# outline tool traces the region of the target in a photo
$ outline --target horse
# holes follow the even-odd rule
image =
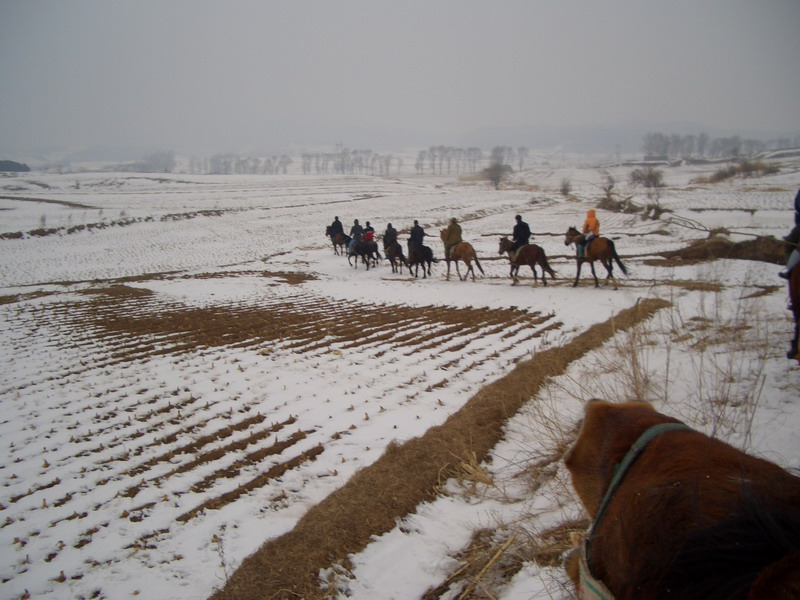
[[[392,273],[402,273],[402,266],[404,265],[410,269],[408,261],[403,252],[401,244],[397,242],[391,244],[385,248],[385,253],[390,262],[392,269]]]
[[[578,497],[593,521],[586,538],[566,556],[565,569],[577,588],[579,598],[600,598],[664,600],[669,599],[779,599],[800,598],[800,478],[768,461],[747,454],[719,440],[707,436],[641,402],[615,404],[594,399],[587,404],[578,437],[564,459]]]
[[[515,258],[512,259],[511,253],[512,241],[504,236],[500,238],[498,253],[501,254],[508,252],[508,256],[510,263],[510,276],[513,280],[512,286],[519,283],[518,272],[521,265],[528,265],[532,270],[535,286],[538,280],[536,264],[542,269],[542,282],[546,287],[547,283],[545,273],[549,273],[552,279],[556,279],[556,275],[549,265],[545,252],[541,247],[535,244],[530,244],[520,247]]]
[[[483,276],[486,276],[479,262],[475,251],[472,245],[467,242],[462,241],[451,248],[449,258],[445,252],[445,259],[447,263],[447,275],[446,279],[450,281],[450,262],[455,262],[457,273],[460,280],[465,281],[471,272],[472,274],[472,280],[475,281],[475,275],[472,263],[473,260]],[[467,271],[464,277],[461,277],[459,267],[459,261],[463,261],[467,267]],[[440,230],[440,236],[443,242],[446,240],[446,236],[447,230]]]
[[[409,272],[413,274],[418,277],[419,266],[422,265],[424,278],[431,274],[431,264],[438,261],[434,257],[430,247],[422,245],[419,245],[409,252],[408,263]],[[426,264],[427,266],[427,274],[426,271]],[[414,268],[412,273],[412,266]]]
[[[369,270],[371,264],[374,268],[382,258],[378,250],[377,242],[366,242],[362,240],[358,240],[353,246],[352,252],[348,250],[347,259],[348,257],[348,263],[355,268],[357,268],[359,257],[365,265],[367,270]],[[351,262],[351,257],[356,256],[355,264]]]
[[[788,285],[792,313],[794,317],[794,332],[787,358],[800,361],[800,350],[798,347],[798,343],[800,336],[800,264],[791,269]]]
[[[351,240],[351,238],[343,233],[339,232],[335,234],[331,235],[331,226],[326,226],[326,230],[325,235],[331,239],[334,249],[336,255],[340,254],[338,248],[342,249],[341,255],[345,255],[347,248]]]
[[[579,255],[580,249],[577,243],[583,236],[575,227],[570,227],[567,231],[565,237],[565,247],[576,242],[576,249],[577,271],[573,287],[578,285],[582,264],[585,262],[590,262],[591,270],[595,283],[595,287],[599,287],[599,284],[594,265],[594,261],[600,261],[607,271],[608,274],[606,280],[610,279],[614,284],[614,289],[617,289],[616,281],[613,276],[613,262],[615,261],[623,273],[627,275],[628,271],[621,261],[616,251],[615,246],[613,241],[607,238],[599,237],[594,238],[584,249],[584,256]]]

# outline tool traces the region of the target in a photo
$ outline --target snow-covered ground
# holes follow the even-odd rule
[[[516,183],[500,190],[454,177],[230,176],[30,173],[0,180],[0,233],[11,234],[0,240],[0,430],[5,449],[1,463],[2,598],[207,598],[264,541],[289,531],[305,512],[379,457],[390,442],[416,437],[457,411],[475,392],[543,349],[564,344],[589,327],[646,298],[665,298],[674,304],[631,332],[621,334],[555,379],[507,424],[506,435],[482,468],[488,480],[449,481],[439,499],[424,505],[343,565],[320,575],[338,583],[340,597],[414,599],[447,580],[475,531],[520,529],[531,536],[581,514],[561,466],[535,491],[519,476],[549,453],[580,417],[582,402],[589,398],[630,399],[632,373],[647,380],[639,387],[659,409],[792,470],[800,469],[800,366],[785,359],[791,324],[777,264],[728,260],[664,267],[644,263],[656,252],[680,248],[717,227],[727,227],[736,242],[757,235],[784,236],[792,225],[792,201],[800,183],[798,165],[786,161],[777,175],[707,185],[692,182],[713,167],[666,168],[660,221],[598,210],[603,235],[612,237],[631,273],[617,289],[592,287],[587,267],[580,287],[573,289],[574,260],[562,241],[568,225],[581,226],[586,209],[596,205],[608,173],[616,177],[618,193],[646,203],[644,195],[626,187],[628,168],[542,167],[514,175]],[[367,272],[335,254],[323,231],[336,214],[346,223],[371,221],[380,234],[390,222],[405,235],[416,218],[426,227],[435,256],[443,256],[437,231],[457,216],[486,273],[476,281],[445,280],[443,261],[426,280],[392,272],[387,262]],[[499,236],[510,232],[517,214],[523,214],[561,279],[535,288],[528,270],[519,286],[510,286],[507,261],[498,255]],[[508,581],[482,581],[502,600],[571,597],[563,569],[524,562]],[[558,192],[565,178],[572,182],[570,199]],[[440,597],[456,597],[461,587],[455,586]],[[631,365],[629,348],[640,348]]]

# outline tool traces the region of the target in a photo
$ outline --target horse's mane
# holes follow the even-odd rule
[[[777,502],[768,495],[750,485],[742,488],[739,506],[725,520],[708,528],[690,533],[683,541],[681,549],[676,553],[665,545],[663,555],[654,557],[645,565],[640,565],[639,576],[632,576],[645,584],[636,592],[639,598],[652,598],[665,596],[665,590],[669,590],[668,596],[678,598],[703,598],[709,600],[722,600],[745,599],[762,570],[789,555],[800,552],[800,512],[797,507]]]

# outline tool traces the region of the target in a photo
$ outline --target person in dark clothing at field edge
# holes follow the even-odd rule
[[[793,248],[787,261],[786,267],[783,271],[779,272],[779,276],[786,279],[789,279],[791,271],[800,261],[800,190],[797,191],[794,202],[795,211],[794,216],[795,225],[791,232],[783,239]]]
[[[512,238],[513,244],[508,253],[514,252],[523,246],[528,244],[531,236],[531,231],[529,225],[523,221],[521,215],[515,215],[516,224],[513,229]]]
[[[410,256],[414,249],[419,246],[422,246],[424,237],[427,235],[421,225],[419,225],[418,220],[414,220],[414,226],[411,228],[408,241],[408,251]]]

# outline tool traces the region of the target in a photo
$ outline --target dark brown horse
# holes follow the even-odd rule
[[[787,354],[787,358],[800,361],[800,350],[798,347],[798,343],[800,336],[800,263],[791,270],[789,282],[789,291],[791,308],[794,318],[794,334],[790,346],[790,350]]]
[[[510,249],[514,243],[506,237],[500,237],[498,253],[501,254],[508,252],[508,256],[510,261],[510,276],[513,280],[512,286],[519,283],[518,274],[520,266],[527,265],[531,268],[534,279],[534,285],[538,282],[538,277],[536,268],[537,264],[542,270],[542,282],[546,287],[547,283],[545,273],[549,273],[552,279],[556,279],[556,275],[549,265],[545,252],[541,247],[535,244],[529,244],[521,247],[518,252],[515,259],[512,258]]]
[[[409,252],[408,262],[409,272],[418,277],[419,266],[422,265],[424,278],[431,274],[431,264],[436,261],[430,247],[422,245],[419,245]],[[427,266],[427,273],[426,270],[426,264]]]
[[[580,433],[564,459],[576,492],[593,523],[580,547],[569,555],[564,566],[578,589],[578,598],[612,597],[618,600],[721,599],[759,600],[800,598],[800,478],[773,463],[747,454],[732,446],[693,430],[642,402],[617,403],[590,401],[586,406]],[[600,596],[590,594],[605,587],[611,593]]]
[[[397,242],[391,244],[385,248],[385,253],[390,262],[393,273],[402,273],[403,264],[410,269],[408,261],[403,252],[401,244]]]
[[[382,258],[378,250],[377,242],[366,242],[361,240],[356,242],[353,246],[352,252],[348,250],[347,258],[350,265],[357,269],[359,258],[369,271],[370,266],[375,267]],[[355,257],[355,263],[351,262],[351,257]]]
[[[473,260],[483,276],[486,276],[478,260],[477,255],[472,245],[467,242],[462,241],[450,249],[449,258],[445,252],[445,259],[447,263],[447,274],[446,278],[449,282],[450,276],[450,263],[455,262],[457,273],[460,280],[465,281],[471,272],[472,280],[475,281],[475,274],[472,264]],[[463,279],[460,274],[459,261],[463,261],[468,268]],[[440,236],[444,243],[446,236],[446,230],[441,230]]]
[[[331,239],[334,249],[336,255],[340,255],[339,249],[341,249],[341,255],[346,255],[346,249],[349,244],[351,238],[345,234],[337,232],[336,234],[331,235],[331,227],[326,225],[326,230],[325,234]]]
[[[605,268],[608,274],[606,279],[611,280],[614,285],[614,289],[617,289],[616,281],[613,276],[613,262],[616,262],[622,272],[627,275],[628,271],[621,261],[616,251],[614,242],[608,238],[600,237],[595,238],[585,247],[583,256],[580,256],[580,249],[577,244],[582,238],[582,234],[574,227],[570,227],[567,231],[565,237],[565,245],[576,244],[576,249],[577,271],[573,287],[578,285],[582,264],[585,262],[590,262],[591,270],[595,283],[595,287],[599,287],[598,279],[595,271],[594,262],[599,261]]]

